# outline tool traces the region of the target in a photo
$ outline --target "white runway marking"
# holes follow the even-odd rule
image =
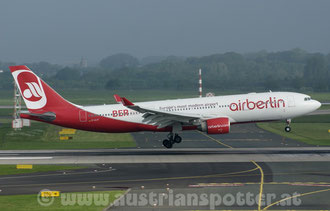
[[[6,156],[4,155],[9,156],[7,155],[15,156],[20,154],[7,153],[0,153],[0,156]]]
[[[91,174],[93,174],[102,173],[114,171],[117,169],[111,169],[109,170],[102,170],[95,172],[96,171],[80,172],[67,172],[71,170],[58,170],[56,171],[61,171],[61,173],[48,174],[36,175],[25,175],[13,177],[14,176],[6,177],[0,177],[0,180],[7,179],[27,178],[43,177],[58,176],[78,175]],[[63,172],[66,172],[66,174],[63,174]],[[37,171],[36,173],[38,173]]]
[[[225,141],[272,141],[272,139],[222,139]]]
[[[28,159],[33,160],[50,159],[53,159],[53,157],[0,157],[0,160],[24,160]]]

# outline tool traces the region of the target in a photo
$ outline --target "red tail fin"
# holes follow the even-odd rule
[[[30,112],[37,112],[37,113],[50,111],[54,112],[60,108],[70,107],[74,105],[67,101],[63,98],[42,80],[30,70],[27,66],[22,65],[20,66],[11,66],[9,67],[11,71],[15,81],[19,88],[21,94],[27,107]]]

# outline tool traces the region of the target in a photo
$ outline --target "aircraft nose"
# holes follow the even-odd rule
[[[322,105],[319,101],[315,100],[314,101],[315,110],[319,109],[321,106]]]

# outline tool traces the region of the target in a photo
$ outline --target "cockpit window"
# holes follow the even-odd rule
[[[304,101],[310,101],[311,99],[311,97],[306,97],[305,96]]]

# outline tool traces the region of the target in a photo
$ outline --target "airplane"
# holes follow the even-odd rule
[[[183,139],[179,136],[179,132],[185,130],[199,130],[208,134],[225,134],[230,132],[230,126],[234,124],[269,121],[286,120],[287,124],[285,128],[286,133],[291,131],[290,123],[292,118],[304,115],[317,110],[321,105],[321,103],[304,94],[289,92],[275,92],[253,93],[223,96],[168,100],[144,102],[133,103],[124,97],[118,95],[114,95],[115,100],[119,104],[90,106],[83,106],[74,104],[66,100],[62,97],[26,66],[21,65],[19,66],[10,66],[9,68],[18,87],[28,109],[28,111],[22,111],[19,117],[23,118],[81,130],[110,133],[121,133],[145,131],[164,132],[168,132],[167,138],[163,140],[163,145],[167,148],[172,148],[175,143],[180,143]]]

